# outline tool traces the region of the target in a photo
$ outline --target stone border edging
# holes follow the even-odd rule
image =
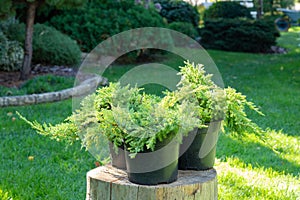
[[[27,105],[44,103],[60,101],[65,100],[69,98],[83,95],[89,93],[94,88],[95,88],[100,85],[107,85],[108,82],[106,78],[99,76],[97,76],[84,81],[79,85],[75,87],[55,92],[52,92],[40,94],[35,94],[20,96],[12,96],[0,97],[0,107],[16,106],[20,106]]]

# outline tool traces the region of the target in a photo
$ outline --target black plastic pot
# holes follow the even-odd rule
[[[120,169],[126,169],[126,164],[125,157],[124,146],[123,144],[120,148],[119,146],[117,153],[115,150],[112,143],[110,141],[109,143],[109,147],[111,160],[112,166],[117,168]]]
[[[198,129],[191,132],[188,136],[183,138],[183,142],[180,146],[180,154],[182,154],[179,159],[179,170],[207,170],[213,168],[215,161],[216,149],[218,136],[220,129],[221,125],[221,121],[217,121],[215,122],[211,122],[208,126],[208,128]]]
[[[146,185],[155,185],[165,183],[169,183],[173,182],[177,180],[178,172],[179,143],[175,139],[168,143],[164,142],[156,143],[156,148],[153,152],[151,151],[146,151],[139,153],[133,158],[130,157],[128,151],[125,151],[126,164],[128,177],[129,181],[139,184]]]

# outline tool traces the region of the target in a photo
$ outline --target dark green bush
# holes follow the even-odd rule
[[[131,1],[110,1],[104,4],[92,2],[83,8],[75,10],[68,10],[64,11],[60,14],[51,18],[51,20],[47,23],[66,34],[77,41],[83,51],[89,52],[101,42],[111,36],[126,30],[143,27],[165,27],[166,25],[161,17],[156,10],[151,8],[147,9],[140,5],[135,5],[133,0]]]
[[[204,21],[208,19],[227,18],[242,18],[242,17],[251,19],[252,17],[250,13],[250,10],[244,6],[243,6],[236,2],[216,2],[205,11],[204,16]]]
[[[24,54],[23,48],[21,46],[19,42],[15,41],[8,40],[8,39],[4,34],[4,33],[0,31],[0,70],[7,71],[16,71],[20,69],[22,65],[22,62]]]
[[[182,33],[192,38],[194,38],[198,36],[197,30],[195,28],[192,24],[184,22],[173,22],[168,25],[168,28]]]
[[[161,7],[160,14],[163,17],[167,19],[168,23],[177,22],[184,22],[191,23],[194,27],[198,27],[200,18],[199,19],[199,14],[196,8],[193,7],[193,6],[186,2],[181,0],[154,0],[154,3],[160,3]]]
[[[229,51],[252,52],[268,52],[271,46],[276,44],[276,39],[279,35],[277,31],[273,25],[261,20],[257,21],[252,20],[224,19],[219,19],[215,20],[209,20],[205,21],[205,27],[200,31],[201,35],[201,44],[206,48],[225,50]]]
[[[41,24],[34,24],[33,47],[33,57],[32,59],[33,63],[39,63],[57,65],[68,65],[70,66],[78,64],[81,58],[81,52],[78,46],[74,40],[58,31],[54,28]],[[23,44],[25,39],[25,24],[17,24],[11,26],[8,30],[8,34],[7,34],[9,38],[14,38]]]

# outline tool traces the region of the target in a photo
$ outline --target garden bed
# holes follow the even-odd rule
[[[31,79],[37,76],[50,74],[54,75],[65,76],[71,76],[75,77],[76,73],[77,73],[77,69],[63,66],[46,66],[38,64],[33,67],[32,72],[29,79]],[[23,84],[25,82],[19,80],[20,76],[20,72],[18,71],[12,72],[0,71],[0,85],[7,87],[13,88],[17,88]]]

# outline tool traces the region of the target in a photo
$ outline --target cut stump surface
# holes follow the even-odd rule
[[[203,200],[213,200],[217,199],[217,174],[215,169],[203,171],[183,171],[179,170],[178,180],[169,184],[163,184],[152,186],[140,185],[129,182],[126,172],[115,168],[109,165],[105,166],[102,166],[92,170],[87,173],[87,192],[86,199],[89,200]]]

